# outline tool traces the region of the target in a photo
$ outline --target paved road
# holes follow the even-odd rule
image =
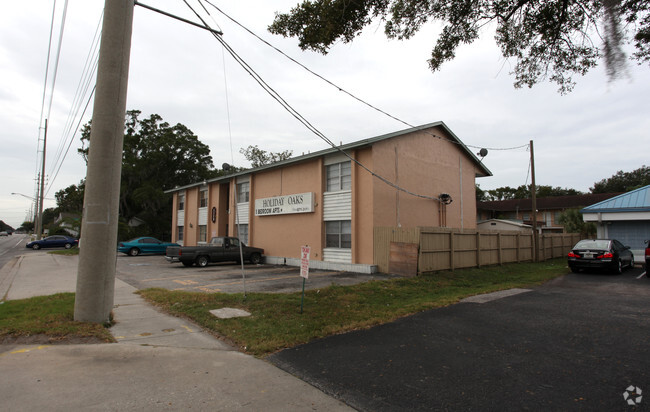
[[[24,247],[28,239],[27,235],[15,234],[8,236],[4,237],[0,237],[0,268],[1,268],[12,259],[16,256],[20,255],[24,253],[29,250]]]
[[[647,278],[635,279],[642,271],[638,268],[621,276],[571,274],[530,291],[484,303],[463,303],[414,315],[379,327],[331,337],[280,352],[267,360],[362,411],[433,410],[501,411],[506,410],[538,410],[548,411],[581,410],[597,411],[650,410],[650,395],[636,407],[629,407],[622,395],[631,384],[650,394],[650,282]]]

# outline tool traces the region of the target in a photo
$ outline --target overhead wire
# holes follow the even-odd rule
[[[205,9],[201,2],[205,1],[225,17],[257,39],[306,71],[343,93],[374,110],[390,118],[411,128],[417,129],[418,127],[366,101],[350,92],[314,71],[302,63],[295,59],[254,32],[230,16],[209,0],[197,0],[202,6]],[[490,150],[513,150],[523,148],[528,146],[528,144],[513,147],[503,148],[489,148],[482,146],[475,146],[449,140],[441,136],[436,135],[426,130],[422,130],[426,133],[436,138],[455,144],[478,149],[484,148]]]
[[[73,140],[78,130],[78,125],[83,117],[83,113],[77,123],[77,127],[73,128],[83,104],[83,99],[87,94],[95,78],[98,65],[100,36],[103,13],[102,10],[91,44],[71,106],[66,122],[63,128],[59,145],[50,170],[50,176],[54,175],[54,171],[57,170],[56,176],[67,156]],[[94,93],[94,86],[89,98],[83,111],[85,114],[90,99]],[[48,192],[55,180],[55,177],[49,180]],[[63,149],[66,149],[64,154]]]
[[[285,100],[269,85],[264,80],[244,59],[239,56],[223,38],[222,36],[212,32],[215,37],[242,68],[276,101],[295,118],[302,123],[305,127],[332,147],[340,152],[353,162],[373,176],[381,181],[397,190],[416,197],[440,202],[440,198],[424,195],[407,190],[375,172],[353,157],[338,146],[305,118]],[[196,16],[202,22],[204,26],[212,31],[204,20],[186,0],[183,0]]]

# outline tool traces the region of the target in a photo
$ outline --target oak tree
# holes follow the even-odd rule
[[[278,13],[269,28],[272,33],[299,38],[299,47],[325,53],[337,42],[350,42],[361,33],[364,27],[378,20],[384,22],[384,30],[387,38],[403,40],[411,38],[427,23],[441,22],[443,27],[428,60],[431,71],[438,71],[445,62],[454,59],[457,48],[462,44],[469,44],[478,39],[486,25],[494,23],[496,31],[495,40],[505,58],[515,60],[513,73],[515,87],[532,86],[547,79],[557,84],[561,93],[571,92],[575,84],[574,75],[583,75],[596,66],[600,58],[604,58],[610,80],[625,72],[626,55],[623,49],[627,43],[633,43],[636,50],[632,57],[640,63],[650,63],[650,2],[646,0],[387,0],[305,0],[286,13]]]

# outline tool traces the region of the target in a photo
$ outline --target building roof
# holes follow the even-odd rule
[[[497,223],[501,223],[514,226],[516,227],[523,228],[532,229],[532,225],[526,224],[522,222],[504,219],[486,219],[488,220],[484,220],[477,222],[477,225],[485,224],[494,222]]]
[[[650,211],[650,185],[631,191],[586,207],[579,212],[584,213],[591,213],[608,212],[612,213],[625,212],[641,212]]]
[[[578,195],[560,196],[537,198],[536,203],[537,210],[551,210],[555,209],[559,210],[580,208],[609,199],[620,194],[618,193],[606,193],[602,194],[590,194]],[[516,211],[532,211],[532,199],[528,198],[526,199],[514,199],[499,201],[495,201],[477,202],[477,210],[481,211],[495,211],[499,212]]]
[[[165,193],[171,193],[213,182],[228,181],[234,177],[243,176],[260,171],[282,167],[288,165],[302,162],[323,156],[342,152],[346,153],[351,150],[369,146],[378,142],[415,132],[422,131],[438,127],[444,130],[449,136],[453,142],[473,160],[478,167],[479,171],[476,176],[492,176],[491,172],[477,157],[443,122],[439,121],[394,132],[358,141],[335,147],[331,147],[323,150],[291,158],[281,161],[255,168],[247,169],[243,171],[191,184],[165,191]],[[442,136],[431,133],[432,137],[440,139],[445,139]]]

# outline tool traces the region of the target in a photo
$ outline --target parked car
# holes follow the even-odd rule
[[[9,233],[6,231],[0,231],[0,236],[9,236]]]
[[[207,245],[199,246],[177,247],[168,247],[166,253],[166,259],[170,262],[180,262],[185,266],[191,266],[195,264],[200,267],[204,267],[213,262],[224,262],[228,261],[239,262],[241,258],[240,253],[240,242],[238,238],[230,237],[214,237]],[[263,249],[247,246],[241,241],[241,251],[244,261],[249,261],[253,264],[257,264],[262,263]]]
[[[38,250],[42,248],[53,248],[64,247],[65,249],[69,249],[73,247],[78,245],[78,239],[72,237],[60,235],[53,235],[44,238],[40,240],[35,240],[27,243],[25,248],[31,248],[35,250]]]
[[[167,247],[172,246],[181,246],[177,243],[164,242],[152,237],[140,237],[124,242],[119,242],[117,251],[132,256],[137,256],[141,254],[165,254]]]
[[[643,268],[643,270],[648,278],[650,280],[650,276],[648,276],[648,266],[650,266],[650,240],[646,240],[645,243],[645,265]]]
[[[582,270],[599,269],[612,271],[618,274],[622,273],[624,268],[632,268],[634,265],[634,258],[629,246],[625,246],[617,240],[613,239],[585,239],[579,241],[568,254],[568,265],[572,272],[576,273]]]

